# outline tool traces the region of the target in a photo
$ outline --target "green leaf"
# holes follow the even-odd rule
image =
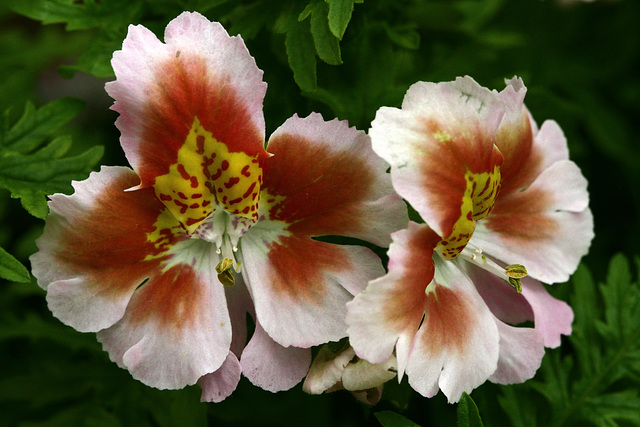
[[[55,135],[59,127],[68,122],[81,111],[82,103],[69,99],[61,99],[50,103],[36,111],[32,104],[27,104],[24,114],[13,127],[0,136],[3,144],[0,148],[0,186],[10,190],[12,198],[20,198],[23,206],[33,216],[44,219],[48,211],[46,195],[59,192],[71,191],[70,180],[84,178],[102,156],[103,151],[102,147],[93,147],[83,153],[68,157],[63,157],[72,145],[71,138],[67,136],[59,136],[38,149],[44,140]]]
[[[101,32],[93,38],[88,48],[84,51],[75,64],[71,65],[65,65],[58,67],[59,73],[66,78],[70,78],[78,71],[87,73],[99,78],[109,78],[114,76],[114,72],[111,63],[113,52],[122,48],[122,41],[125,35],[118,33],[114,34]]]
[[[309,24],[307,20],[300,22],[296,19],[290,19],[286,27],[285,46],[289,64],[294,74],[294,79],[297,85],[303,90],[312,92],[317,89],[317,82],[316,65],[314,41],[309,28]]]
[[[377,419],[383,427],[420,427],[419,425],[406,418],[401,415],[391,411],[382,411],[374,414]]]
[[[259,0],[248,4],[237,4],[233,10],[228,14],[225,21],[229,23],[228,29],[230,34],[241,34],[243,39],[247,40],[255,38],[264,27],[278,19],[280,11],[276,8],[272,7],[273,3],[269,0]],[[283,32],[282,29],[274,28],[275,32]]]
[[[329,6],[328,21],[329,27],[332,33],[337,39],[341,40],[351,19],[354,6],[358,1],[350,0],[326,0]]]
[[[18,13],[46,24],[65,23],[67,30],[84,30],[94,28],[112,28],[116,26],[122,26],[135,21],[133,17],[137,15],[142,4],[141,0],[115,0],[103,1],[89,0],[80,2],[73,0],[13,0],[10,4],[11,9]]]
[[[0,133],[0,150],[7,148],[14,152],[25,153],[30,152],[49,136],[61,127],[69,122],[82,112],[84,108],[84,103],[80,100],[69,98],[62,98],[53,101],[36,110],[35,106],[30,101],[26,104],[23,115],[14,126],[5,133]]]
[[[329,11],[327,4],[322,0],[313,0],[301,15],[305,17],[311,14],[310,25],[316,51],[319,57],[325,62],[331,65],[340,65],[342,62],[339,41],[329,28],[327,15]]]
[[[10,254],[0,247],[0,277],[7,280],[18,282],[25,283],[30,281],[30,275],[26,267]]]
[[[460,401],[457,407],[457,423],[458,427],[483,427],[483,424],[479,414],[478,408],[473,400],[467,393],[463,393]]]

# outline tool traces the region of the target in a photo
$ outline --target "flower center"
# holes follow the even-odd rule
[[[256,222],[258,218],[258,206],[262,181],[262,170],[257,155],[252,157],[243,152],[232,152],[226,144],[215,139],[212,134],[203,128],[196,116],[182,147],[178,150],[176,163],[171,165],[167,174],[157,177],[154,186],[156,195],[179,222],[186,232],[191,236],[216,211],[223,210],[245,220],[245,226]]]
[[[488,216],[493,208],[496,197],[500,189],[501,176],[500,171],[500,166],[496,165],[492,172],[473,173],[470,171],[466,171],[465,178],[466,186],[461,205],[461,213],[454,225],[451,234],[439,242],[435,249],[441,256],[444,260],[451,260],[457,257],[465,248],[472,236],[475,228],[475,221],[482,219]]]
[[[223,237],[223,245],[217,249],[215,252],[222,255],[222,259],[215,269],[218,275],[218,278],[223,285],[228,286],[233,286],[235,283],[235,278],[232,269],[239,274],[241,263],[236,260],[235,256],[238,250],[237,246],[231,244],[231,239],[226,233]]]

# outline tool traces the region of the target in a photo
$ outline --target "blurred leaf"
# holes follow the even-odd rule
[[[374,413],[374,414],[377,419],[383,427],[420,427],[419,425],[406,418],[401,415],[391,411],[382,411]]]
[[[30,281],[30,275],[26,267],[10,254],[0,247],[0,278],[3,278],[7,280],[18,282],[25,283]]]
[[[279,12],[278,8],[273,7],[271,0],[259,0],[249,4],[239,4],[225,16],[220,18],[224,22],[228,24],[230,34],[240,34],[244,40],[252,39],[256,37],[260,31],[268,24],[277,20]],[[279,32],[283,32],[282,29],[275,29]]]
[[[463,393],[460,401],[457,407],[457,427],[483,427],[483,424],[479,414],[478,408],[473,400],[467,393]]]
[[[9,189],[13,198],[21,198],[22,205],[33,216],[44,219],[48,211],[46,195],[58,192],[65,192],[71,189],[70,180],[84,178],[101,157],[103,152],[102,147],[93,147],[81,154],[63,158],[64,154],[71,148],[71,137],[59,136],[36,150],[46,138],[54,135],[59,128],[78,114],[81,105],[77,100],[61,99],[52,102],[37,110],[31,103],[27,104],[23,116],[15,125],[0,136],[0,186]]]
[[[14,19],[8,22],[0,21],[2,28],[0,32],[0,95],[0,113],[14,105],[22,105],[28,100],[38,95],[37,82],[43,78],[43,73],[50,72],[53,64],[70,61],[74,57],[81,54],[88,44],[91,35],[79,33],[70,34],[58,26],[33,29],[29,24],[38,24],[14,15]],[[21,111],[14,111],[11,113],[21,113]]]
[[[0,331],[0,341],[18,338],[27,338],[31,340],[49,340],[58,343],[71,350],[77,350],[81,349],[96,352],[101,352],[100,345],[95,341],[95,336],[87,334],[82,334],[56,320],[49,314],[46,319],[51,319],[51,321],[44,319],[40,316],[33,313],[29,313],[24,318],[16,319],[11,317],[3,319],[3,327]],[[40,297],[44,299],[44,295]]]
[[[293,72],[295,81],[302,90],[314,92],[317,86],[316,63],[314,41],[310,31],[310,25],[307,20],[301,22],[293,15],[288,18],[285,29],[286,33],[285,40],[285,46],[290,67]]]
[[[84,108],[84,103],[80,100],[69,98],[63,98],[51,102],[36,110],[35,106],[30,101],[26,104],[23,115],[15,125],[10,129],[0,132],[0,150],[9,149],[14,152],[27,153],[34,149],[43,141],[62,126],[66,124],[82,112]]]
[[[67,30],[82,30],[94,28],[107,28],[133,22],[132,17],[136,15],[142,5],[142,0],[111,0],[107,1],[89,0],[84,1],[66,0],[10,0],[10,7],[16,12],[40,21],[44,24],[65,23]]]
[[[107,78],[115,76],[111,64],[113,52],[122,48],[123,35],[119,33],[113,34],[112,33],[100,32],[94,37],[89,46],[78,59],[76,63],[72,65],[65,65],[58,67],[58,70],[63,77],[67,78],[71,78],[75,72],[81,71],[99,78]]]
[[[465,21],[460,27],[472,34],[482,33],[478,30],[486,25],[498,13],[505,3],[505,0],[487,0],[483,1],[467,0],[462,0],[454,3],[454,6],[460,10],[465,16]]]
[[[337,39],[341,40],[351,19],[354,7],[354,3],[361,3],[364,1],[352,0],[325,0],[329,5],[328,21],[329,27],[332,33]]]
[[[139,16],[143,13],[144,0],[111,0],[107,1],[89,0],[82,1],[66,0],[11,0],[11,7],[15,12],[40,21],[44,24],[66,24],[67,31],[97,29],[89,45],[81,54],[76,64],[61,66],[60,70],[63,76],[70,77],[77,71],[82,71],[100,78],[112,77],[113,73],[110,63],[111,57],[114,51],[120,48],[128,25],[139,22]]]
[[[310,26],[316,51],[319,57],[325,62],[331,65],[340,65],[342,62],[339,41],[330,30],[327,16],[329,9],[324,0],[313,0],[307,7],[300,16],[299,20],[304,20],[309,14],[311,15]]]
[[[407,28],[406,29],[400,28],[393,28],[385,23],[383,25],[386,32],[390,40],[397,44],[397,45],[405,48],[414,50],[419,48],[420,42],[420,36],[413,27]]]

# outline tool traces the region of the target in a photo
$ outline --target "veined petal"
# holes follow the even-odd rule
[[[421,82],[415,84],[407,91],[401,110],[385,107],[379,109],[370,131],[374,151],[390,163],[394,188],[415,208],[430,227],[445,240],[449,247],[440,247],[441,254],[450,260],[457,255],[472,233],[474,221],[484,217],[490,212],[500,184],[500,167],[503,157],[494,145],[496,133],[504,112],[504,107],[496,94],[482,87],[468,76],[451,82],[437,84]]]
[[[229,352],[227,358],[221,366],[215,372],[204,375],[196,382],[202,388],[201,402],[221,402],[233,393],[236,388],[241,376],[241,367],[239,361],[233,352]]]
[[[524,104],[524,98],[527,91],[522,80],[515,77],[508,81],[506,88],[498,94],[505,106],[505,114],[496,135],[495,144],[503,155],[504,160],[501,167],[501,173],[502,181],[501,194],[525,187],[531,183],[540,171],[540,164],[542,160],[542,153],[538,150],[534,150],[534,128],[535,124]]]
[[[191,235],[217,205],[244,218],[254,216],[261,177],[259,162],[268,156],[264,149],[264,121],[262,113],[262,102],[266,89],[262,75],[240,37],[230,37],[219,23],[209,21],[198,13],[185,12],[168,24],[165,33],[165,43],[160,42],[153,33],[141,26],[130,26],[121,51],[115,52],[112,62],[117,80],[106,85],[107,92],[116,100],[112,108],[121,114],[116,123],[122,134],[121,142],[127,158],[140,177],[142,188],[154,186],[157,195]]]
[[[466,263],[466,272],[494,316],[501,321],[513,325],[517,325],[525,322],[534,320],[534,314],[529,303],[523,294],[516,292],[510,284],[497,276],[482,269]]]
[[[393,194],[390,178],[386,171],[388,165],[372,151],[369,137],[363,132],[348,126],[347,121],[324,121],[320,114],[313,113],[306,118],[292,117],[273,133],[269,141],[268,150],[275,155],[265,162],[265,179],[261,201],[261,212],[272,221],[282,221],[288,225],[288,229],[292,234],[310,236],[339,235],[359,238],[386,247],[390,242],[389,233],[405,227],[408,221],[406,207],[399,197]]]
[[[406,368],[409,384],[417,391],[428,398],[435,395],[440,388],[447,397],[449,402],[458,402],[463,392],[469,392],[487,380],[496,371],[499,355],[499,332],[494,318],[471,282],[457,266],[455,261],[444,261],[436,256],[435,260],[436,272],[435,279],[427,290],[424,319],[413,343]]]
[[[502,185],[500,197],[522,190],[531,184],[543,170],[558,161],[569,159],[567,144],[562,131],[554,121],[546,121],[539,131],[531,115],[523,104],[526,89],[521,79],[515,77],[507,82],[507,86],[499,95],[500,99],[504,102],[506,111],[498,131],[495,143],[504,157],[504,161],[501,167]]]
[[[572,330],[572,324],[574,317],[573,311],[568,304],[551,296],[540,282],[530,278],[524,278],[522,281],[522,293],[525,297],[532,308],[534,314],[535,324],[535,328],[540,331],[543,338],[545,347],[555,348],[559,346],[561,342],[561,335],[570,335]]]
[[[340,246],[317,241],[307,238],[278,233],[270,228],[270,223],[261,221],[240,240],[243,259],[243,274],[254,301],[258,321],[269,335],[282,346],[307,347],[341,339],[346,335],[346,327],[344,323],[345,305],[356,294],[362,290],[368,281],[383,274],[384,270],[378,257],[367,248],[356,246]]]
[[[508,196],[497,200],[491,216],[479,222],[471,242],[477,247],[481,248],[488,254],[508,264],[522,264],[526,266],[530,276],[546,283],[562,282],[568,280],[569,276],[576,269],[581,257],[587,253],[593,238],[593,218],[588,207],[587,182],[576,165],[569,161],[558,161],[543,171],[533,183],[523,191],[513,193]]]
[[[510,384],[521,383],[533,377],[540,366],[544,353],[544,342],[542,334],[540,330],[532,328],[516,327],[510,326],[496,319],[496,323],[500,334],[500,339],[499,344],[500,352],[497,369],[491,376],[489,380],[495,383],[504,384]]]
[[[440,239],[428,226],[410,222],[407,230],[402,230],[392,234],[393,241],[389,250],[389,272],[384,276],[370,282],[364,292],[357,295],[352,302],[347,304],[347,321],[350,342],[358,356],[372,363],[382,363],[390,357],[397,342],[411,343],[424,314],[426,299],[425,290],[433,278],[434,270],[432,259],[433,249]],[[407,354],[399,349],[397,355],[398,359],[399,377],[401,377]]]
[[[522,278],[522,293],[516,293],[509,284],[496,276],[476,267],[468,267],[469,276],[492,313],[498,320],[513,325],[517,325],[529,321],[533,321],[537,332],[543,341],[544,347],[556,347],[560,345],[560,337],[571,333],[571,326],[573,319],[573,312],[567,303],[552,297],[540,282],[529,277]]]
[[[220,368],[199,378],[197,383],[202,389],[201,402],[219,402],[231,395],[236,388],[241,376],[242,368],[237,356],[243,353],[247,340],[247,314],[255,315],[250,296],[241,276],[236,274],[234,286],[224,286],[225,295],[228,307],[232,333],[231,350]]]
[[[243,374],[255,385],[267,391],[276,392],[290,389],[300,382],[306,375],[311,363],[311,349],[292,347],[283,347],[272,339],[263,329],[257,321],[253,336],[242,353],[241,362]]]
[[[31,257],[33,273],[41,287],[47,290],[47,301],[54,315],[67,324],[83,332],[94,332],[111,326],[121,318],[134,290],[159,267],[166,245],[174,244],[179,237],[164,228],[162,241],[150,239],[151,235],[159,234],[158,221],[165,209],[150,189],[126,192],[125,189],[138,185],[139,179],[132,170],[122,167],[103,167],[99,173],[91,173],[87,180],[73,183],[75,193],[70,196],[58,194],[51,196],[50,206],[51,212],[47,219],[43,234],[37,241],[39,251]]]
[[[231,327],[223,287],[213,274],[218,258],[204,252],[195,256],[191,265],[178,263],[153,276],[135,292],[122,319],[113,326],[98,333],[98,338],[114,362],[130,371],[133,377],[148,385],[162,389],[174,389],[193,384],[201,377],[218,370],[228,357],[231,340]]]

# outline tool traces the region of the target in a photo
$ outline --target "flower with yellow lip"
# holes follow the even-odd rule
[[[376,365],[396,355],[399,381],[405,373],[413,389],[430,398],[441,389],[452,403],[488,379],[500,383],[522,382],[533,376],[547,347],[559,346],[561,334],[570,334],[573,314],[568,305],[549,296],[538,280],[549,283],[566,281],[590,246],[593,235],[593,220],[588,205],[587,183],[577,166],[569,160],[566,141],[557,123],[548,120],[539,130],[523,103],[526,90],[521,80],[513,77],[501,93],[483,88],[468,76],[447,83],[417,83],[408,90],[401,108],[380,108],[370,130],[374,151],[390,163],[393,186],[421,216],[425,224],[410,223],[408,228],[392,234],[388,274],[374,281],[348,305],[349,340],[358,356]],[[526,321],[534,321],[534,327],[518,327]]]
[[[145,384],[159,388],[180,388],[197,382],[203,389],[202,400],[221,401],[235,389],[242,372],[251,382],[270,391],[289,389],[304,377],[311,361],[310,347],[346,337],[345,304],[384,270],[376,255],[364,246],[339,246],[311,238],[328,234],[359,238],[384,247],[390,243],[389,232],[407,226],[406,206],[394,195],[384,162],[373,153],[368,135],[339,120],[326,121],[317,113],[304,118],[294,115],[272,134],[266,150],[262,104],[266,89],[261,72],[240,37],[230,37],[222,26],[197,13],[183,13],[167,25],[163,42],[143,26],[131,26],[122,49],[114,53],[112,64],[117,78],[105,87],[115,101],[122,146],[132,168],[106,166],[83,182],[74,182],[74,195],[53,195],[43,235],[37,242],[40,251],[30,258],[40,286],[47,290],[48,306],[61,321],[81,331],[95,332],[111,359]],[[255,330],[247,344],[246,313],[255,319]]]

